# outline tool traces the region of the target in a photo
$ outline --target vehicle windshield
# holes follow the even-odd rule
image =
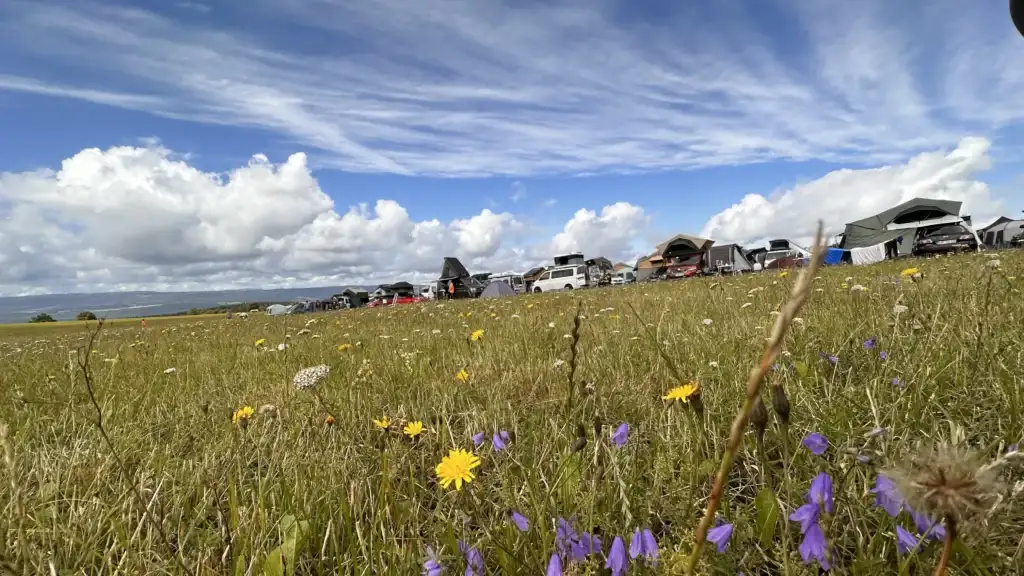
[[[675,266],[698,265],[700,264],[701,255],[699,252],[694,254],[686,255],[673,258],[671,265]]]
[[[967,230],[959,225],[950,225],[946,226],[943,226],[927,233],[926,236],[953,235],[966,234]]]

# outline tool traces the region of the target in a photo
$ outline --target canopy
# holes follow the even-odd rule
[[[960,216],[961,202],[956,201],[920,198],[915,198],[876,215],[846,224],[842,248],[847,249],[869,247],[895,239],[901,236],[907,236],[911,238],[918,227],[930,224],[932,220]]]

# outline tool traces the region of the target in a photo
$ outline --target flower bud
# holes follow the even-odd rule
[[[772,385],[771,394],[771,401],[773,409],[783,424],[788,424],[790,421],[790,404],[784,388],[781,384]]]
[[[754,403],[750,416],[750,422],[757,436],[757,440],[761,443],[768,423],[768,413],[759,393]]]

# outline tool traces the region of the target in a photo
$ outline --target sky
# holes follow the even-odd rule
[[[436,278],[444,256],[458,256],[471,271],[523,271],[571,250],[631,263],[665,238],[681,232],[751,246],[779,237],[806,243],[820,219],[832,235],[848,223],[917,196],[962,200],[976,223],[1021,212],[1024,159],[1024,41],[1012,27],[1005,1],[979,0],[966,9],[962,0],[746,0],[546,0],[189,0],[145,3],[121,1],[4,0],[0,10],[0,297],[41,293],[325,286]]]

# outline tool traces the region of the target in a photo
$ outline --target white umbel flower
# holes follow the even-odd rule
[[[324,364],[306,368],[297,372],[293,378],[293,382],[296,388],[300,390],[305,390],[314,388],[317,384],[328,376],[330,372],[330,367]]]

